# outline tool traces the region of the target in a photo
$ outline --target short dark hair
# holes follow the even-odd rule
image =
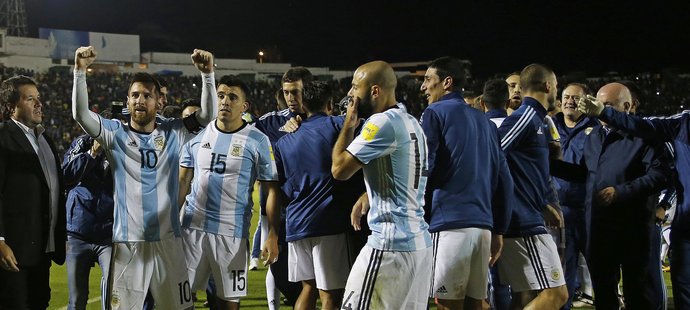
[[[161,94],[161,85],[158,79],[157,79],[152,75],[148,73],[140,72],[139,73],[135,73],[132,77],[128,90],[129,91],[134,83],[141,83],[145,85],[152,85],[154,89],[154,92],[158,98]]]
[[[241,89],[245,97],[245,101],[249,101],[249,88],[245,82],[237,77],[233,75],[226,75],[222,77],[221,77],[218,83],[219,87],[221,85],[225,85],[229,87],[237,87]]]
[[[506,78],[504,79],[508,79],[511,76],[517,75],[519,77],[521,74],[521,72],[517,71],[513,71],[515,72],[510,73],[504,77]]]
[[[163,117],[168,118],[181,118],[182,114],[182,108],[178,106],[174,105],[169,105],[164,108],[163,109],[161,113]]]
[[[199,99],[195,98],[188,98],[183,101],[181,106],[182,110],[183,110],[188,107],[191,106],[199,107],[200,109],[201,105]]]
[[[162,88],[167,88],[168,86],[168,84],[166,80],[161,76],[160,76],[156,78],[159,83],[159,86]]]
[[[465,68],[462,62],[458,59],[447,56],[434,59],[428,67],[436,69],[438,75],[441,81],[447,77],[451,77],[453,82],[452,91],[462,91],[463,86],[465,82],[466,73]]]
[[[304,106],[308,111],[313,113],[317,112],[322,111],[331,99],[333,92],[331,87],[327,83],[318,81],[314,81],[303,86],[303,102]]]
[[[575,86],[580,87],[583,91],[585,95],[592,95],[591,89],[585,84],[577,82],[571,82],[573,83],[569,83],[562,89],[564,90],[569,87],[571,86]]]
[[[4,81],[0,85],[0,109],[2,112],[2,118],[6,120],[13,114],[17,104],[20,98],[19,87],[26,85],[32,85],[37,86],[37,84],[34,80],[29,77],[22,75],[18,75],[10,78]]]
[[[482,99],[488,109],[505,109],[509,98],[508,84],[506,83],[504,79],[493,79],[488,81],[484,85]]]
[[[284,83],[289,83],[296,82],[300,80],[305,84],[307,84],[313,81],[313,77],[311,72],[307,68],[303,67],[294,67],[286,71],[282,77],[281,82]]]
[[[547,91],[544,86],[544,83],[547,82],[550,77],[554,72],[549,68],[544,65],[538,64],[530,64],[523,69],[520,74],[520,86],[523,93],[529,91],[545,92]]]

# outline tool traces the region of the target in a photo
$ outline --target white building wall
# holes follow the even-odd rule
[[[19,37],[7,36],[5,41],[6,47],[5,52],[10,55],[30,56],[37,57],[44,57],[49,58],[49,41],[44,39],[29,38]]]

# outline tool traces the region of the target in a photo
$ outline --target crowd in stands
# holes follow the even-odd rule
[[[60,154],[64,152],[74,138],[83,133],[72,117],[71,112],[73,79],[71,70],[52,70],[40,73],[20,68],[0,66],[0,79],[3,80],[17,74],[30,76],[38,82],[45,110],[44,125],[54,141],[59,141],[57,147]],[[596,78],[573,78],[566,76],[560,77],[559,83],[583,82],[595,90],[607,83],[619,80],[628,80],[634,82],[640,89],[642,96],[642,105],[638,112],[643,115],[671,115],[687,108],[690,103],[690,75],[662,74],[645,73],[634,75],[621,75]],[[112,101],[126,101],[129,74],[94,73],[90,75],[88,87],[91,109],[97,112],[110,106]],[[250,81],[250,110],[255,118],[276,109],[275,93],[280,87],[280,81]],[[201,91],[198,76],[186,76],[166,75],[159,76],[168,86],[168,105],[180,105],[186,98],[199,98]],[[398,101],[404,103],[410,114],[420,117],[426,103],[419,89],[422,83],[421,77],[406,76],[399,79],[396,94]],[[334,102],[338,103],[350,88],[351,79],[329,80],[334,91]],[[480,95],[482,86],[486,79],[476,77],[467,81],[465,89],[468,94]]]

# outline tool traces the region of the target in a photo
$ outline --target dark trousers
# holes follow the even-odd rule
[[[565,260],[565,279],[568,292],[568,301],[561,309],[570,310],[577,286],[578,268],[578,263],[579,253],[586,253],[586,233],[585,210],[566,207],[564,205],[563,210],[565,221],[566,237]]]
[[[500,278],[497,266],[495,265],[489,269],[491,278],[491,282],[490,284],[492,287],[493,298],[492,299],[493,303],[491,309],[496,310],[509,310],[512,299],[511,290],[509,285],[505,285],[500,283]]]
[[[682,229],[673,227],[671,233],[671,253],[670,257],[671,267],[671,275],[673,295],[675,309],[690,309],[690,236],[686,236],[674,233]]]
[[[9,272],[4,270],[0,270],[0,310],[44,310],[48,307],[50,298],[50,290],[49,281],[51,261],[45,254],[40,264],[36,266],[20,266],[20,272]]]
[[[648,271],[652,276],[652,282],[647,288],[650,290],[648,294],[652,295],[654,305],[653,309],[658,310],[663,310],[667,308],[667,301],[666,286],[664,281],[660,255],[659,254],[661,250],[661,241],[662,237],[661,232],[662,230],[660,225],[654,225],[651,231],[651,251],[649,252],[650,258],[650,262],[648,266],[649,270]]]
[[[592,225],[590,243],[590,255],[587,259],[592,279],[595,298],[595,305],[598,310],[618,309],[617,287],[622,271],[623,289],[627,310],[644,309],[655,309],[658,302],[653,293],[654,274],[650,271],[651,231],[653,224],[639,221],[626,221],[620,218],[615,221],[593,221]]]

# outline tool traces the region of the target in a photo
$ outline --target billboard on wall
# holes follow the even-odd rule
[[[43,28],[39,28],[39,38],[48,40],[49,42],[50,57],[54,59],[72,59],[74,56],[74,51],[80,46],[89,45],[88,32],[74,31]]]
[[[76,31],[45,28],[39,28],[39,38],[49,40],[50,56],[54,59],[72,59],[74,56],[74,51],[80,46],[94,46],[98,55],[98,60],[106,61],[125,62],[139,62],[140,58],[139,35],[131,35]]]
[[[89,39],[90,45],[94,46],[98,53],[98,59],[108,61],[131,62],[140,62],[140,54],[139,35],[112,34],[108,33],[89,32]]]

